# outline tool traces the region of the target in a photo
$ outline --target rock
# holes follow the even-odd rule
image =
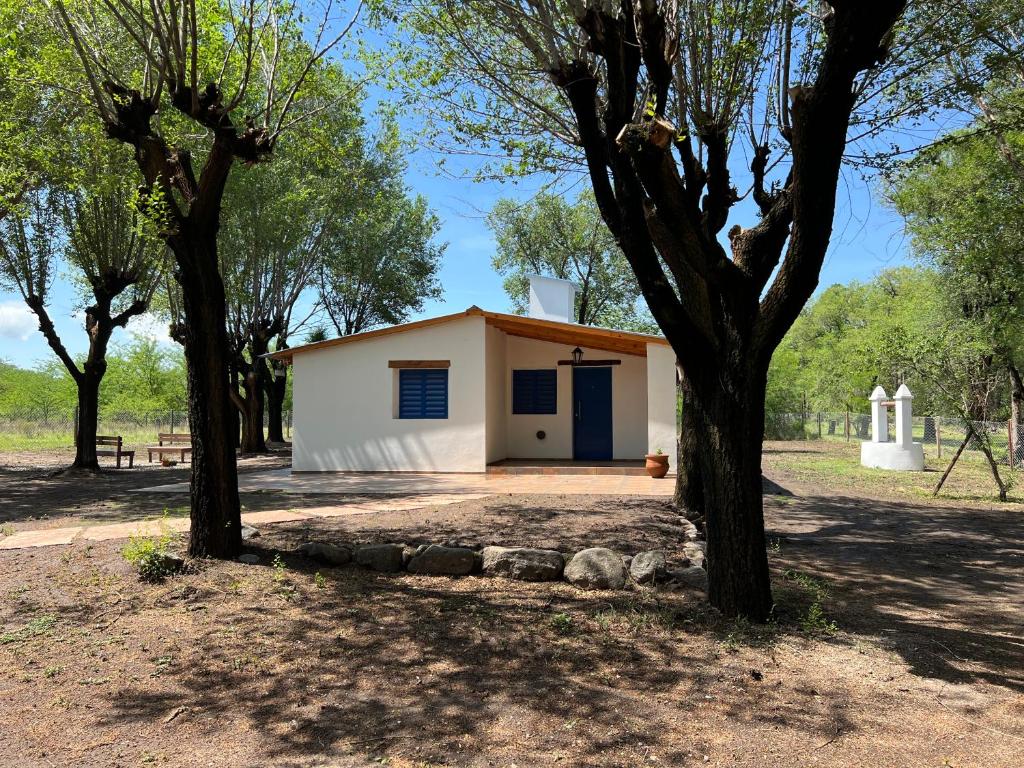
[[[795,494],[766,477],[762,476],[762,493],[765,495],[775,495],[792,497]]]
[[[700,540],[701,537],[699,529],[690,521],[683,520],[684,536],[687,541],[695,541]]]
[[[487,546],[482,551],[482,569],[485,574],[495,576],[503,576],[511,579],[527,581],[556,581],[561,579],[565,563],[562,553],[553,550],[526,548],[513,548],[498,546]]]
[[[660,550],[641,552],[633,558],[629,569],[630,575],[635,582],[642,584],[646,584],[664,580],[667,572],[667,559],[665,553]]]
[[[404,544],[378,544],[374,545],[364,545],[357,548],[352,559],[356,564],[382,572],[400,572],[403,567],[403,556]]]
[[[626,571],[620,555],[606,548],[596,547],[582,550],[574,555],[564,569],[564,578],[575,586],[591,589],[620,589],[624,587],[626,579]]]
[[[703,567],[705,559],[706,542],[702,541],[697,541],[693,542],[685,542],[683,549],[683,553],[687,560],[694,566]]]
[[[702,567],[696,566],[691,566],[680,570],[672,571],[670,574],[671,579],[685,587],[700,590],[706,592],[708,588],[708,582],[707,573]]]
[[[352,553],[348,548],[327,543],[317,542],[307,542],[297,547],[297,552],[306,557],[332,565],[339,566],[347,564],[352,560]]]
[[[477,553],[473,550],[463,547],[452,547],[437,545],[431,545],[415,555],[408,561],[407,570],[412,573],[436,575],[467,575],[475,569]]]
[[[412,546],[403,546],[403,567],[407,567],[409,562],[417,555],[426,550],[429,545],[422,544],[424,545]]]
[[[243,540],[247,540],[259,537],[260,533],[257,529],[244,523],[241,527],[241,537]]]
[[[157,555],[159,562],[154,565],[159,571],[166,574],[177,573],[183,570],[185,565],[185,561],[182,557],[172,553],[164,553]]]
[[[260,562],[260,558],[257,554],[247,553],[238,557],[238,561],[247,564],[256,564]]]

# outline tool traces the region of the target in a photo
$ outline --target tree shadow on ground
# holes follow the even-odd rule
[[[1024,623],[1018,606],[1024,587],[1024,511],[977,508],[934,507],[908,502],[888,502],[840,496],[836,497],[803,497],[779,507],[766,506],[769,540],[778,543],[780,566],[816,575],[831,585],[830,609],[845,632],[875,638],[904,658],[914,674],[953,683],[983,682],[1024,693]]]
[[[630,593],[582,593],[563,585],[516,585],[509,589],[488,589],[484,579],[450,580],[381,575],[346,568],[321,572],[326,580],[315,605],[283,605],[275,616],[256,606],[238,616],[209,603],[206,630],[189,639],[190,653],[173,670],[177,690],[154,692],[144,684],[120,689],[111,704],[109,722],[152,722],[180,705],[207,714],[229,710],[266,739],[266,757],[277,765],[306,764],[301,757],[336,758],[351,752],[399,754],[420,764],[486,765],[507,753],[522,765],[551,764],[561,752],[586,765],[621,765],[624,754],[643,760],[637,745],[658,745],[658,758],[666,764],[679,765],[712,748],[703,737],[693,740],[661,739],[673,731],[675,717],[695,716],[711,686],[723,678],[717,655],[726,626],[694,596],[668,596],[643,608]],[[817,738],[827,738],[835,718],[814,707],[791,717],[788,724]],[[739,707],[763,697],[761,688],[745,671],[728,685]],[[645,623],[649,631],[634,636],[599,630],[608,616]],[[637,708],[636,691],[651,699],[672,699],[671,707]],[[301,558],[286,558],[289,574],[313,567]],[[671,631],[654,631],[653,620],[671,625]]]

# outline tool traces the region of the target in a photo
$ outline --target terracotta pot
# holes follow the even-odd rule
[[[645,468],[647,472],[651,477],[656,479],[665,477],[669,470],[669,456],[666,454],[647,454],[645,457]]]

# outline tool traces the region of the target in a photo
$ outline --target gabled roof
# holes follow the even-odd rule
[[[646,356],[646,344],[659,344],[668,346],[667,340],[660,336],[527,317],[502,313],[488,312],[473,305],[465,311],[374,330],[291,348],[267,355],[270,358],[290,362],[294,355],[357,342],[437,325],[468,317],[483,317],[486,323],[510,335],[639,356]]]

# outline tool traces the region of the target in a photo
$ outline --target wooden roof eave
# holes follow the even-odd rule
[[[645,357],[648,343],[668,346],[668,342],[662,337],[626,331],[615,330],[486,311],[474,306],[462,312],[426,319],[287,349],[264,356],[268,358],[290,363],[296,353],[303,353],[408,331],[426,328],[467,317],[481,317],[488,324],[510,335],[544,341]]]

